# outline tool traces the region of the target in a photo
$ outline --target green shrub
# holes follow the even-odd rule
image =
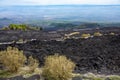
[[[1,62],[3,64],[3,68],[4,66],[8,71],[13,72],[17,72],[19,68],[23,66],[26,60],[26,58],[23,53],[23,51],[21,51],[14,47],[8,47],[7,50],[1,51],[0,54],[0,64]]]
[[[46,80],[67,80],[72,77],[72,71],[74,70],[75,64],[70,60],[65,57],[66,56],[52,55],[54,56],[49,56],[45,58],[45,64],[43,68],[43,73],[42,71],[43,78],[44,76]]]
[[[36,26],[32,27],[31,26],[24,24],[10,24],[8,28],[7,29],[10,30],[25,30],[23,31],[30,30],[42,30],[42,27],[34,27]],[[4,28],[3,27],[3,29],[4,29]],[[5,29],[5,30],[6,30],[6,29]]]
[[[26,30],[27,29],[27,25],[23,24],[10,24],[9,27],[10,30]]]

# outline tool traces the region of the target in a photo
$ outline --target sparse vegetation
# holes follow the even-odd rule
[[[120,80],[120,76],[116,75],[107,75],[101,74],[103,75],[91,73],[86,73],[84,74],[74,74],[74,77],[78,77],[82,79],[83,80]]]
[[[86,78],[84,75],[84,79],[87,80],[105,80],[105,77],[100,77],[99,75],[99,77],[92,73],[91,74],[87,74]]]
[[[27,29],[27,25],[21,24],[10,24],[9,27],[10,30],[26,30]]]
[[[42,74],[46,79],[47,80],[67,80],[72,77],[72,72],[74,69],[75,65],[72,61],[68,59],[64,56],[60,56],[56,54],[56,55],[46,57],[45,60],[45,64],[43,68],[43,73]]]
[[[94,35],[95,36],[102,36],[103,34],[99,32],[95,32]]]
[[[24,40],[23,39],[19,39],[18,42],[24,42]]]
[[[112,75],[114,76],[110,76],[109,75],[108,80],[120,80],[120,76]]]
[[[112,32],[109,34],[114,36],[115,34],[116,33]]]
[[[73,36],[75,35],[79,35],[81,33],[79,32],[71,32],[73,33],[67,34],[64,35],[64,39],[68,39]]]
[[[37,67],[38,69],[39,63],[39,62],[31,56],[28,58],[28,67],[30,68],[30,72],[34,72]]]
[[[32,27],[31,26],[24,24],[11,24],[7,27],[3,27],[2,30],[24,30],[22,31],[31,30],[42,30],[42,28],[40,27],[34,27],[36,26]]]
[[[82,33],[81,38],[85,38],[85,39],[90,37],[92,35],[88,34],[83,34]]]

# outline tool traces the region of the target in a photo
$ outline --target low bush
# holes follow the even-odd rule
[[[114,36],[116,34],[112,32],[109,34]]]
[[[30,72],[34,72],[37,67],[38,69],[39,63],[39,62],[31,56],[28,58],[28,67],[30,68]]]
[[[82,33],[81,38],[85,38],[85,39],[90,37],[92,35],[88,34],[83,34]]]
[[[94,36],[102,36],[102,33],[98,32],[96,32],[95,31]]]
[[[72,61],[68,59],[64,56],[60,56],[56,54],[56,55],[46,57],[45,60],[45,64],[43,68],[43,73],[42,71],[43,78],[44,76],[46,80],[67,80],[72,77],[72,72],[74,69],[75,65]]]
[[[18,69],[23,66],[26,60],[26,58],[23,53],[23,51],[21,51],[14,47],[8,47],[7,50],[1,51],[0,54],[0,63],[2,63],[3,67],[6,67],[4,68],[11,72],[17,72]]]

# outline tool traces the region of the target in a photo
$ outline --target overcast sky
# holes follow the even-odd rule
[[[4,6],[9,5],[55,5],[68,4],[91,4],[104,5],[109,5],[110,4],[111,5],[120,4],[120,0],[0,0],[0,5],[6,5]]]

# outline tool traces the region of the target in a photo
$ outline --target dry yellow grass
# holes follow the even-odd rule
[[[90,37],[92,35],[88,34],[83,34],[82,33],[81,38],[84,38],[85,39]]]
[[[115,34],[116,33],[112,32],[109,34],[114,36]]]
[[[45,60],[45,66],[44,64],[42,75],[48,80],[67,80],[71,78],[72,76],[72,72],[74,69],[75,65],[72,61],[68,59],[64,56],[60,56],[56,54],[56,55],[46,57]]]
[[[99,32],[95,32],[94,35],[95,36],[102,36],[103,34]]]
[[[0,61],[7,70],[11,72],[17,72],[18,69],[23,66],[26,60],[26,58],[23,53],[23,51],[21,51],[14,47],[8,47],[7,50],[1,51],[0,54]]]
[[[29,62],[28,67],[30,68],[30,72],[34,72],[37,67],[38,69],[39,64],[38,60],[34,59],[31,55],[28,59],[28,64]]]

